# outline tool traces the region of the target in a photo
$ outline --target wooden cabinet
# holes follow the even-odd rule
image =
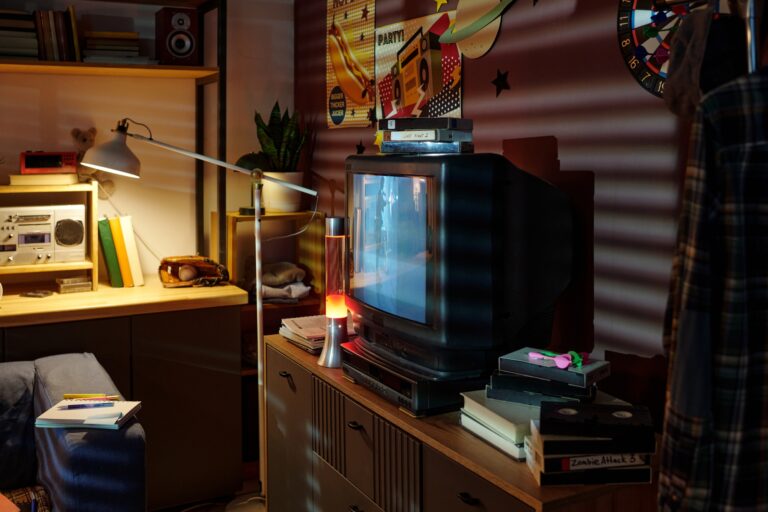
[[[96,181],[88,183],[58,186],[0,186],[0,203],[5,207],[39,205],[83,204],[85,208],[84,236],[86,245],[84,261],[70,262],[49,262],[42,260],[40,264],[22,265],[10,265],[7,257],[0,255],[0,277],[9,276],[19,276],[15,281],[24,282],[33,282],[46,281],[49,288],[55,289],[53,280],[56,276],[77,273],[85,273],[91,278],[93,291],[98,288],[97,187]],[[12,234],[4,233],[0,235],[0,245]],[[0,62],[0,73],[3,66]]]
[[[314,510],[312,494],[314,483],[312,447],[312,382],[310,373],[273,350],[267,348],[265,377],[267,389],[267,405],[268,413],[266,417],[267,451],[270,455],[267,460],[267,495],[269,511],[294,511],[298,512]]]
[[[141,315],[131,317],[133,384],[133,399],[142,401],[141,422],[148,434],[147,463],[147,482],[149,506],[154,509],[235,493],[242,476],[241,459],[241,431],[239,307],[233,307]]]
[[[27,360],[68,352],[92,352],[109,373],[124,397],[143,402],[139,417],[147,436],[147,507],[152,510],[235,494],[242,485],[239,315],[241,304],[247,300],[245,292],[233,286],[163,289],[158,280],[151,280],[143,287],[114,289],[104,285],[97,291],[35,299],[12,294],[2,296],[0,312],[0,354],[4,360]]]
[[[649,485],[573,486],[539,487],[525,463],[516,461],[460,427],[458,411],[416,419],[369,390],[348,380],[340,369],[323,368],[316,364],[317,356],[308,354],[279,336],[267,336],[267,420],[269,425],[266,455],[269,511],[314,510],[318,512],[338,512],[378,510],[389,512],[531,512],[566,511],[573,512],[654,511],[655,488]],[[281,371],[302,376],[301,389],[311,384],[311,392],[299,400],[275,374]],[[277,427],[297,413],[296,422],[305,428],[295,432]],[[297,495],[295,503],[284,501],[290,489]]]

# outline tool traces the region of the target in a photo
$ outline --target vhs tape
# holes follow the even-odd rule
[[[600,436],[629,438],[649,436],[654,437],[654,428],[651,416],[647,407],[638,405],[613,405],[589,403],[583,403],[541,402],[540,429],[541,434],[546,434],[582,436]]]
[[[415,117],[402,117],[404,118],[382,119],[378,121],[378,130],[406,130],[437,129],[466,130],[471,131],[473,128],[473,123],[471,119],[461,118],[437,118]]]

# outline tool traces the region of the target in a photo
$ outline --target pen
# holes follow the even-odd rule
[[[111,402],[94,402],[92,403],[84,403],[68,404],[63,406],[64,409],[79,409],[92,408],[107,407],[111,407],[115,405]]]

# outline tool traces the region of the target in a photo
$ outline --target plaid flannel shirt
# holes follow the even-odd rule
[[[722,86],[703,97],[694,121],[675,256],[664,333],[664,344],[670,363],[659,477],[659,504],[661,510],[704,510],[753,511],[768,510],[768,68]]]

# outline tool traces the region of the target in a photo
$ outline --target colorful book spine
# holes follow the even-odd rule
[[[121,216],[119,218],[129,264],[134,286],[144,286],[144,280],[133,228],[131,216]]]
[[[75,62],[81,62],[81,55],[79,37],[77,25],[77,21],[74,6],[70,5],[67,7],[68,19],[70,25],[71,35],[71,42],[72,46],[73,58]]]
[[[98,221],[98,230],[101,247],[110,283],[113,288],[118,288],[124,286],[120,270],[115,247],[108,219],[102,219]]]
[[[133,287],[134,285],[131,271],[119,217],[113,217],[108,219],[117,255],[118,262],[124,285],[127,287]]]

